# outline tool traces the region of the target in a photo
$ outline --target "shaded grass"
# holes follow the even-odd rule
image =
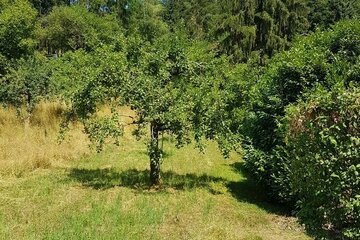
[[[229,181],[223,178],[210,176],[206,174],[198,175],[189,173],[184,175],[180,175],[173,171],[161,172],[162,183],[156,191],[167,191],[168,189],[181,190],[191,190],[197,188],[203,188],[214,194],[220,194],[228,191],[239,201],[253,203],[267,211],[282,215],[290,215],[290,210],[278,204],[269,201],[265,188],[259,185],[249,176],[244,181]],[[125,187],[143,192],[147,190],[152,190],[149,186],[149,177],[150,171],[146,169],[141,171],[136,169],[129,169],[120,172],[113,168],[96,169],[76,168],[69,169],[69,177],[79,182],[84,186],[100,190],[104,190],[115,187]],[[229,165],[241,174],[245,174],[245,170],[243,162],[237,162]]]
[[[274,213],[285,216],[291,216],[291,211],[293,210],[289,206],[277,203],[273,201],[267,194],[267,189],[263,186],[259,184],[247,170],[245,167],[244,162],[236,162],[230,165],[232,169],[240,175],[245,177],[247,180],[239,181],[232,181],[227,183],[227,186],[233,197],[234,197],[240,201],[243,201],[255,204],[260,207],[267,210],[269,212]]]
[[[72,168],[70,172],[69,176],[74,179],[80,182],[85,186],[91,187],[95,189],[101,189],[103,190],[117,186],[128,187],[133,189],[144,190],[149,189],[149,177],[150,171],[146,170],[140,171],[136,169],[129,169],[118,173],[114,168],[106,169],[84,169]],[[209,183],[220,182],[224,182],[225,179],[209,176],[205,174],[198,176],[194,174],[179,175],[172,171],[161,172],[162,184],[159,189],[173,188],[177,190],[188,190],[199,187],[209,187]]]

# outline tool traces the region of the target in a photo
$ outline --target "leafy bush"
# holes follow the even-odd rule
[[[298,215],[310,231],[327,238],[331,236],[339,236],[343,239],[360,239],[360,88],[355,88],[351,90],[335,90],[331,92],[320,90],[310,96],[309,100],[289,108],[287,117],[288,129],[286,138],[288,146],[291,150],[291,183],[292,191],[297,193],[299,198],[298,205],[300,209]]]
[[[265,152],[258,149],[254,148],[252,144],[244,144],[243,148],[244,148],[245,152],[243,158],[245,160],[246,164],[246,168],[255,176],[257,180],[263,183],[267,184],[269,176],[268,177],[269,169],[269,160]]]
[[[266,169],[270,172],[266,174],[267,181],[273,185],[271,177],[273,171],[272,164],[280,164],[276,161],[282,161],[286,154],[283,150],[274,149],[285,144],[282,129],[278,127],[281,120],[285,115],[285,109],[289,104],[293,104],[300,100],[306,100],[306,95],[304,93],[313,91],[319,85],[329,90],[336,85],[347,87],[355,86],[359,81],[357,77],[360,51],[358,49],[360,45],[360,23],[357,21],[345,21],[339,23],[333,27],[333,30],[326,32],[316,32],[304,38],[298,39],[291,49],[276,56],[272,59],[268,66],[265,67],[264,72],[254,84],[249,91],[250,98],[245,117],[242,123],[241,131],[245,138],[249,138],[254,148],[264,152],[264,154],[268,156],[267,160],[253,156],[252,160],[254,164],[264,165],[264,161],[268,161]],[[256,159],[263,162],[255,163]],[[248,152],[248,157],[252,154]]]
[[[296,199],[295,197],[296,193],[293,192],[291,188],[291,159],[287,147],[282,146],[278,146],[269,153],[253,147],[251,144],[244,144],[245,153],[243,157],[246,163],[246,167],[248,170],[262,185],[266,185],[269,194],[275,201],[283,203],[289,206],[293,206]]]
[[[269,172],[269,183],[270,195],[279,202],[284,203],[293,208],[297,199],[297,192],[291,188],[292,160],[291,151],[288,146],[277,146],[273,150],[269,156],[269,163],[268,163],[270,171]]]
[[[296,102],[305,97],[304,93],[313,90],[318,84],[330,90],[335,85],[345,85],[349,87],[349,82],[360,82],[357,78],[360,52],[360,21],[343,21],[334,26],[332,30],[325,32],[316,32],[306,37],[300,38],[296,41],[290,50],[275,56],[265,68],[263,73],[250,89],[251,94],[250,104],[247,105],[248,113],[243,122],[243,133],[246,137],[250,138],[255,147],[267,152],[271,152],[274,147],[283,144],[283,137],[278,130],[278,123],[285,114],[284,110],[288,105]]]

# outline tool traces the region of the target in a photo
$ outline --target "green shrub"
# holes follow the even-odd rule
[[[250,97],[249,104],[244,107],[248,110],[243,122],[242,133],[244,136],[250,139],[255,148],[270,153],[276,145],[283,145],[283,137],[278,130],[278,122],[285,114],[285,109],[287,106],[305,98],[304,93],[311,91],[317,86],[320,85],[330,90],[334,85],[343,85],[350,88],[350,81],[354,84],[359,83],[358,77],[360,61],[360,22],[356,20],[351,21],[344,21],[333,26],[333,29],[326,32],[315,32],[308,36],[300,38],[295,42],[290,50],[276,55],[264,69],[264,74],[261,74],[248,91]]]
[[[299,210],[298,215],[305,224],[309,231],[314,233],[318,236],[326,238],[333,238],[337,236],[341,239],[360,239],[360,88],[354,88],[350,90],[337,90],[329,91],[319,90],[311,95],[307,101],[298,104],[289,108],[287,118],[288,129],[286,137],[288,149],[292,149],[290,156],[291,163],[289,171],[292,191],[297,193],[299,198],[298,204]]]
[[[270,191],[270,195],[279,202],[284,203],[291,207],[295,207],[295,202],[297,198],[296,193],[291,187],[291,175],[292,171],[291,167],[292,159],[291,154],[291,150],[286,146],[277,146],[269,155],[269,183],[268,183]]]
[[[285,145],[284,132],[279,125],[286,113],[286,107],[301,100],[306,100],[308,95],[304,94],[313,91],[318,85],[330,91],[335,86],[350,88],[357,85],[360,81],[358,78],[360,57],[360,21],[344,21],[335,25],[332,30],[325,32],[316,32],[306,37],[298,39],[290,50],[275,56],[265,68],[264,72],[249,90],[250,102],[246,107],[248,111],[241,124],[241,130],[244,137],[250,139],[253,148],[246,147],[251,151],[246,154],[247,164],[251,172],[254,172],[256,176],[260,176],[256,169],[257,165],[262,166],[262,171],[270,171],[262,174],[259,180],[267,182],[271,186],[277,185],[276,189],[288,190],[287,183],[280,181],[288,179],[285,175],[289,159],[287,155],[289,150],[281,149]],[[277,196],[284,196],[282,192],[271,194]],[[259,150],[267,158],[259,157]]]
[[[253,144],[244,144],[245,153],[243,157],[245,161],[245,165],[247,169],[255,178],[258,182],[267,187],[268,193],[272,198],[278,202],[284,203],[290,206],[294,206],[295,197],[293,192],[291,188],[291,167],[290,169],[291,161],[290,155],[288,149],[283,146],[278,146],[268,153],[253,147]]]
[[[269,176],[268,177],[269,169],[269,161],[267,156],[265,152],[258,149],[254,148],[252,144],[245,144],[243,145],[244,151],[245,149],[243,158],[245,161],[245,165],[248,171],[260,182],[267,185]]]

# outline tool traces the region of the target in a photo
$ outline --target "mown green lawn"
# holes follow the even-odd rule
[[[75,161],[62,162],[45,169],[39,169],[20,177],[0,177],[0,239],[249,239],[310,239],[292,217],[287,217],[281,207],[272,205],[266,202],[265,190],[258,187],[250,180],[245,177],[240,157],[234,154],[226,161],[219,153],[215,144],[210,142],[205,154],[201,154],[191,145],[179,150],[173,147],[170,141],[165,142],[166,157],[162,167],[163,186],[158,190],[148,189],[148,162],[145,143],[134,140],[131,136],[125,136],[120,147],[107,147],[104,152]]]

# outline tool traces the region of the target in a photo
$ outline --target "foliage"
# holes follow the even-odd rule
[[[88,51],[96,48],[104,44],[111,44],[121,32],[121,30],[114,16],[110,14],[102,17],[90,12],[84,6],[59,6],[61,7],[56,7],[47,15],[42,20],[41,18],[40,26],[37,30],[37,37],[40,42],[40,48],[50,54],[55,54],[60,55],[65,52],[71,50],[84,49]]]
[[[128,16],[124,23],[127,29],[127,34],[130,35],[136,34],[141,37],[144,41],[148,41],[152,42],[156,39],[168,33],[168,26],[163,20],[162,14],[165,10],[163,5],[160,1],[154,0],[143,1],[139,0],[134,0],[127,4],[128,7],[127,12],[128,12]]]
[[[245,152],[244,157],[245,162],[246,160],[246,167],[249,172],[257,179],[257,181],[268,187],[268,195],[274,200],[281,203],[285,204],[291,208],[293,208],[295,203],[297,199],[297,193],[291,189],[291,176],[292,172],[291,165],[291,161],[292,157],[289,153],[288,147],[279,145],[274,148],[271,152],[266,152],[256,148],[252,144],[246,143],[248,144],[243,144]]]
[[[283,144],[282,135],[278,128],[278,123],[285,114],[284,110],[286,106],[299,100],[305,97],[304,93],[310,91],[317,85],[321,85],[330,90],[332,86],[337,85],[346,87],[351,82],[357,84],[356,74],[359,54],[360,24],[356,21],[347,21],[336,24],[332,31],[324,32],[316,32],[305,38],[300,38],[290,50],[275,56],[264,70],[265,73],[260,76],[260,80],[255,81],[255,85],[251,90],[251,105],[247,106],[248,113],[244,120],[243,134],[250,139],[256,148],[265,151],[271,151],[274,146]]]
[[[115,1],[111,0],[77,0],[72,2],[72,5],[83,6],[83,8],[92,13],[94,13],[100,16],[100,18],[108,17],[108,15],[112,15],[114,18],[109,22],[112,23],[116,22],[123,27],[127,34],[125,35],[138,35],[142,37],[144,41],[150,41],[168,32],[168,26],[163,20],[164,5],[161,1],[155,0],[149,0],[145,1],[139,0],[119,0]]]
[[[88,84],[92,81],[93,85],[95,81],[103,81],[105,83],[114,77],[114,74],[121,74],[126,68],[121,64],[127,61],[126,60],[122,51],[124,51],[124,38],[119,34],[118,38],[111,44],[105,45],[87,53],[83,48],[76,51],[71,51],[64,53],[60,58],[51,59],[50,64],[52,69],[55,69],[51,77],[52,81],[55,85],[57,95],[64,101],[71,102],[73,95],[83,89]],[[92,102],[92,100],[83,99],[86,101]],[[115,84],[114,82],[110,82],[107,84]]]
[[[29,114],[32,112],[37,102],[42,98],[48,96],[51,91],[52,85],[50,81],[51,70],[48,66],[46,58],[39,54],[33,56],[26,59],[20,59],[14,68],[9,69],[9,73],[0,79],[0,102],[15,106],[19,109],[22,105],[26,105],[26,109]]]
[[[274,57],[264,71],[259,80],[254,81],[254,86],[250,91],[250,104],[244,107],[239,131],[248,141],[243,142],[245,152],[244,159],[249,170],[256,176],[259,181],[268,186],[269,194],[279,201],[293,204],[297,198],[297,192],[291,190],[291,181],[290,177],[292,173],[291,166],[294,157],[290,155],[286,146],[285,137],[286,131],[281,127],[286,107],[308,97],[305,93],[312,92],[315,87],[319,85],[331,92],[334,86],[351,89],[359,84],[357,76],[359,54],[360,24],[356,21],[345,21],[334,26],[332,31],[324,32],[317,31],[308,37],[299,39],[290,50]]]
[[[311,26],[310,27],[313,31],[317,28],[322,28],[320,29],[328,28],[335,23],[341,20],[347,19],[358,18],[360,15],[360,2],[357,0],[309,0],[308,3],[309,8],[313,10],[309,14],[308,18]]]
[[[97,143],[96,148],[96,149],[99,153],[102,149],[102,148],[105,143],[106,139],[111,138],[115,140],[114,144],[119,145],[119,137],[123,135],[123,124],[119,121],[119,117],[116,113],[111,117],[113,118],[102,117],[95,119],[90,119],[92,120],[86,122],[84,132],[88,135],[91,142],[93,142]]]
[[[244,144],[244,149],[245,153],[243,157],[246,162],[246,166],[249,171],[258,181],[262,182],[266,182],[269,177],[268,175],[269,173],[268,167],[269,161],[268,156],[262,151],[258,149],[254,148],[254,146],[250,143],[246,144]]]
[[[48,14],[52,9],[55,6],[63,5],[71,3],[70,2],[70,0],[29,0],[29,1],[38,12],[41,15]]]
[[[238,1],[229,1],[225,0],[217,1],[207,1],[209,0],[197,1],[194,0],[184,1],[171,0],[166,2],[168,11],[167,16],[168,21],[177,24],[183,20],[185,26],[194,37],[198,37],[217,42],[219,46],[219,51],[227,54],[232,57],[234,62],[247,61],[251,55],[253,51],[258,51],[263,55],[272,56],[275,52],[283,50],[288,47],[289,43],[295,35],[306,31],[308,26],[307,15],[308,10],[305,1],[300,0],[292,1],[273,0],[259,1],[246,0]]]
[[[258,180],[268,187],[270,195],[278,201],[289,203],[294,206],[294,202],[299,201],[296,207],[300,210],[299,215],[304,221],[309,229],[319,233],[322,226],[334,231],[345,231],[340,234],[356,234],[351,237],[356,239],[357,235],[351,228],[356,227],[358,220],[350,217],[357,212],[355,203],[345,213],[350,216],[348,220],[340,213],[344,208],[330,204],[337,204],[337,199],[328,195],[323,196],[318,192],[313,192],[308,198],[304,189],[322,189],[325,184],[317,184],[322,181],[327,181],[327,175],[314,175],[321,174],[314,160],[329,161],[329,168],[334,164],[341,163],[343,156],[342,151],[349,151],[349,154],[356,154],[356,145],[351,145],[346,137],[353,137],[341,130],[329,133],[323,139],[319,138],[313,139],[314,134],[325,133],[325,125],[314,126],[302,125],[304,129],[310,128],[312,132],[304,132],[298,140],[303,140],[302,144],[289,142],[287,124],[283,117],[287,116],[286,110],[289,105],[295,105],[299,100],[311,103],[311,99],[321,99],[319,109],[323,108],[334,111],[344,111],[336,114],[345,114],[349,111],[354,111],[351,116],[346,115],[349,120],[346,124],[352,124],[357,122],[356,106],[350,104],[358,99],[358,95],[351,95],[352,90],[359,84],[357,74],[359,54],[360,24],[356,21],[345,21],[334,26],[332,31],[314,33],[307,38],[299,39],[289,51],[274,57],[271,62],[265,69],[261,79],[252,90],[251,99],[251,105],[245,108],[248,113],[243,119],[242,134],[249,139],[249,143],[244,142],[246,152],[245,156],[246,164],[249,170],[254,173]],[[317,117],[314,121],[327,121],[329,112],[320,113],[314,110],[313,115]],[[330,139],[334,139],[340,148],[333,151],[330,145],[324,143]],[[335,187],[343,183],[339,181],[331,187],[324,194],[336,194]],[[306,171],[309,167],[313,172],[315,180],[307,179]],[[335,224],[335,218],[341,219],[342,226]],[[347,93],[353,100],[343,99]],[[315,91],[319,88],[323,89],[322,93]],[[350,186],[355,192],[357,187]],[[324,113],[324,117],[316,115]],[[340,91],[349,91],[344,94]],[[343,164],[340,169],[345,168]],[[310,117],[303,113],[305,117]],[[349,109],[345,108],[348,104]]]
[[[222,72],[226,67],[226,63],[224,59],[218,59],[214,58],[213,53],[205,43],[200,42],[196,43],[192,43],[181,35],[173,34],[160,39],[156,44],[152,45],[144,46],[139,49],[140,53],[137,57],[137,62],[131,62],[131,73],[136,77],[129,82],[124,93],[125,97],[136,111],[141,121],[150,122],[156,122],[165,130],[174,134],[180,146],[189,141],[193,129],[196,140],[200,140],[203,135],[209,137],[214,136],[217,126],[222,120],[222,113],[225,114],[222,104],[225,97],[218,87],[222,84]],[[218,119],[212,119],[209,117],[215,117]],[[139,67],[138,62],[142,63]],[[220,66],[224,67],[221,71]],[[139,89],[145,89],[140,92]]]
[[[15,1],[3,1],[0,7],[0,54],[8,59],[17,59],[23,56],[28,55],[32,53],[36,45],[36,41],[33,37],[33,31],[35,27],[36,15],[36,10],[25,0],[17,0]]]
[[[307,228],[317,235],[328,234],[339,235],[347,239],[358,239],[360,235],[360,184],[359,180],[360,164],[360,93],[358,88],[345,91],[335,89],[331,92],[320,90],[311,95],[307,101],[289,108],[286,120],[288,127],[286,138],[287,144],[292,150],[290,156],[291,160],[291,186],[293,191],[298,193],[299,200],[298,205],[300,209],[298,215],[305,224]]]

